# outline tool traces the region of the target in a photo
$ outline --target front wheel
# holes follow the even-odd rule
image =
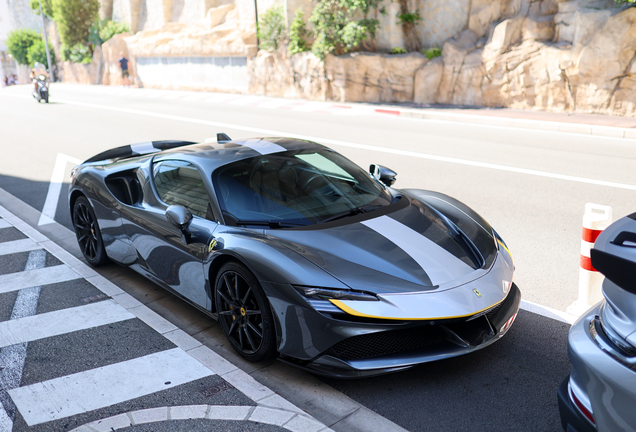
[[[97,267],[103,265],[108,262],[108,258],[106,254],[102,237],[97,223],[97,219],[87,199],[83,197],[79,197],[74,204],[73,209],[72,218],[79,246],[83,255],[89,264]]]
[[[241,356],[250,361],[259,361],[270,360],[276,356],[275,333],[272,313],[267,299],[257,279],[246,267],[239,263],[231,262],[223,265],[218,274],[215,285],[215,300],[220,324],[231,345]]]

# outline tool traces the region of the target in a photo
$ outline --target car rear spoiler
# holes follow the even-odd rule
[[[121,146],[100,153],[84,161],[84,163],[89,163],[112,159],[123,159],[161,151],[178,147],[194,144],[197,144],[195,142],[179,140],[162,140],[160,141],[145,142]]]

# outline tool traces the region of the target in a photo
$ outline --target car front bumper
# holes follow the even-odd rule
[[[519,310],[521,295],[519,289],[513,284],[505,300],[487,313],[472,319],[383,323],[378,320],[366,322],[344,321],[305,309],[294,313],[297,317],[302,312],[304,322],[298,322],[299,338],[293,344],[291,338],[286,338],[279,348],[282,360],[317,374],[334,377],[351,378],[371,376],[403,370],[419,364],[466,354],[483,348],[497,341],[509,330]],[[311,358],[299,358],[296,353],[306,354],[309,349],[299,350],[300,345],[306,347],[308,339],[314,340],[310,347],[316,351]],[[319,334],[309,329],[319,329]],[[288,313],[286,319],[291,319]]]

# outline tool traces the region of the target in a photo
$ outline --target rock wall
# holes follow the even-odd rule
[[[306,52],[286,60],[284,51],[275,54],[261,53],[250,62],[250,92],[283,96],[344,101],[433,103],[588,113],[600,113],[636,116],[636,8],[616,7],[612,1],[598,0],[472,0],[464,29],[444,42],[442,57],[429,61],[417,53],[393,56],[384,54],[356,53],[338,57],[328,56],[323,63]]]
[[[60,74],[64,82],[68,83],[89,84],[102,84],[103,71],[105,65],[103,58],[101,47],[96,47],[94,53],[92,62],[89,64],[73,63],[69,61],[61,62],[58,66]]]

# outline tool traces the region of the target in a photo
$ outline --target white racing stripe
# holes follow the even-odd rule
[[[24,239],[0,243],[0,255],[6,255],[10,254],[30,251],[38,249],[41,249],[41,246],[31,239],[27,238],[28,239]]]
[[[554,179],[614,188],[636,191],[636,185],[587,178],[496,164],[455,158],[384,147],[355,143],[281,131],[263,128],[251,127],[238,124],[225,123],[140,110],[103,105],[65,100],[59,100],[59,102],[72,105],[145,116],[224,128],[236,129],[265,135],[291,137],[313,141],[326,144],[366,150],[436,161],[503,171]],[[8,96],[23,97],[17,95],[7,94]],[[610,138],[602,136],[604,140]]]
[[[160,150],[154,147],[152,142],[141,142],[143,143],[132,144],[130,145],[131,149],[133,152],[141,155],[151,153],[157,152]]]
[[[449,281],[449,273],[455,278],[463,276],[472,272],[472,268],[438,245],[416,231],[388,216],[382,216],[361,222],[360,223],[372,229],[396,245],[411,257],[427,274],[433,285],[440,285]]]
[[[285,148],[275,143],[260,139],[252,139],[242,142],[237,142],[237,143],[250,148],[258,152],[263,155],[287,151]]]
[[[29,426],[43,423],[114,405],[212,375],[213,372],[179,348],[173,349],[94,369],[10,390],[10,395]]]
[[[8,346],[95,327],[135,318],[135,316],[112,300],[107,300],[83,306],[74,307],[32,316],[28,316],[3,322],[0,322],[0,347]]]
[[[18,290],[29,287],[57,283],[80,278],[80,275],[66,265],[58,265],[49,267],[16,273],[0,275],[0,294]]]

